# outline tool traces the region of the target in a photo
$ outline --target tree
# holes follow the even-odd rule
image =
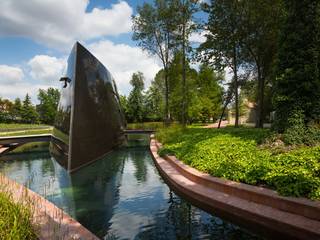
[[[230,88],[234,91],[236,111],[235,127],[238,127],[239,123],[239,97],[238,90],[239,92],[238,72],[243,60],[241,57],[241,39],[242,35],[241,28],[239,28],[240,23],[242,17],[240,9],[240,1],[236,0],[211,0],[211,4],[204,4],[204,11],[209,14],[208,22],[204,26],[204,28],[207,32],[206,36],[207,40],[199,46],[200,59],[207,64],[212,66],[219,71],[223,71],[227,67],[233,70],[233,88]]]
[[[219,84],[224,80],[224,76],[221,74],[215,72],[212,68],[204,64],[200,66],[198,75],[196,88],[198,92],[199,99],[200,99],[202,122],[209,121],[211,118],[215,120],[220,112],[222,103],[222,88]]]
[[[162,63],[164,71],[165,89],[165,120],[167,123],[170,121],[169,102],[168,72],[168,65],[170,61],[170,57],[173,51],[172,43],[173,37],[173,33],[175,28],[173,20],[176,13],[169,5],[166,0],[155,0],[154,5],[145,2],[142,6],[138,6],[137,11],[137,15],[133,17],[133,35],[132,39],[138,42],[138,46],[152,55],[158,56]]]
[[[295,127],[295,125],[307,126],[309,124],[320,121],[320,59],[320,2],[316,0],[289,0],[285,2],[286,17],[281,32],[279,47],[279,58],[277,66],[277,76],[274,88],[274,102],[276,111],[274,128],[279,132],[284,132],[291,127]]]
[[[1,99],[0,97],[0,121],[3,122],[11,122],[13,119],[12,112],[13,106],[13,104],[10,100],[6,99]]]
[[[240,2],[240,7],[242,12],[241,17],[242,17],[240,25],[242,34],[241,42],[243,50],[242,53],[245,60],[249,65],[252,65],[255,73],[257,82],[256,87],[257,87],[255,99],[257,104],[256,119],[256,127],[262,128],[265,115],[265,99],[266,91],[265,87],[267,81],[271,82],[277,51],[279,30],[279,26],[282,14],[282,7],[281,0],[268,0],[270,1],[258,0],[254,1],[250,0],[244,0]]]
[[[145,95],[145,109],[146,119],[149,121],[160,121],[164,119],[164,114],[163,116],[164,110],[164,93],[165,91],[164,86],[163,75],[164,71],[160,70],[156,75]]]
[[[57,107],[59,102],[60,94],[58,89],[52,88],[48,88],[47,90],[39,89],[38,98],[39,102],[40,101],[39,105],[37,105],[37,111],[39,115],[40,119],[41,122],[46,124],[53,125],[57,111]]]
[[[142,73],[140,72],[136,72],[138,73],[133,73],[130,83],[131,84],[133,88],[128,98],[128,121],[135,122],[142,122],[144,118],[144,98],[143,94],[144,84],[144,78]]]
[[[191,50],[190,45],[188,40],[191,33],[196,30],[196,26],[194,23],[193,14],[197,11],[197,7],[198,1],[196,0],[172,0],[170,5],[173,10],[174,8],[176,13],[175,16],[175,25],[177,27],[175,31],[175,35],[176,45],[180,46],[180,50],[182,54],[182,87],[183,91],[182,96],[182,114],[181,119],[184,126],[186,125],[187,115],[187,101],[186,97],[187,93],[186,85],[186,80],[187,62],[186,64],[187,53]]]
[[[24,100],[21,113],[22,117],[22,121],[26,123],[37,123],[39,118],[38,114],[36,111],[35,107],[32,105],[30,96],[27,93]]]
[[[17,122],[21,121],[22,117],[22,104],[20,98],[16,98],[14,102],[13,109],[12,108],[13,119]]]
[[[126,96],[124,95],[120,95],[119,100],[120,98],[120,104],[123,112],[125,116],[125,119],[129,119],[128,113],[129,115],[128,104],[128,100]]]

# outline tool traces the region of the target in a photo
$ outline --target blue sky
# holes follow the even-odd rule
[[[130,90],[129,80],[133,72],[140,71],[144,72],[147,88],[157,71],[161,68],[161,64],[155,57],[151,56],[139,49],[131,39],[132,34],[131,27],[131,15],[135,13],[137,6],[143,4],[144,0],[129,0],[125,1],[113,0],[30,0],[26,1],[16,0],[0,0],[0,97],[12,99],[18,97],[23,98],[27,92],[32,96],[33,103],[37,101],[36,95],[39,88],[60,87],[58,80],[65,70],[66,59],[75,41],[80,41],[108,68],[115,78],[121,94],[128,94]],[[195,34],[192,38],[194,42],[203,42],[203,37]]]

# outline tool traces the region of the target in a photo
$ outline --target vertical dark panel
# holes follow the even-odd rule
[[[70,91],[63,89],[59,106],[67,106],[63,112],[65,117],[58,116],[56,122],[54,135],[58,137],[56,133],[62,133],[66,135],[62,141],[69,145],[68,156],[68,162],[63,164],[69,171],[73,171],[93,161],[102,156],[121,143],[124,139],[123,132],[125,125],[125,121],[120,107],[118,94],[112,76],[108,71],[91,53],[78,43],[76,43],[70,56],[68,62],[68,75],[72,83],[67,87]],[[76,52],[75,62],[73,56]]]

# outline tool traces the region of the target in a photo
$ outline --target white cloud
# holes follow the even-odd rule
[[[156,60],[155,58],[149,56],[138,47],[132,47],[128,45],[124,44],[115,44],[108,40],[101,40],[100,42],[93,43],[88,46],[89,50],[102,62],[115,78],[119,92],[126,95],[130,92],[131,87],[129,82],[133,73],[139,71],[143,73],[145,77],[145,83],[146,89],[150,84],[151,80],[155,77],[155,75],[161,68],[160,64]]]
[[[95,8],[90,12],[85,12],[88,5],[88,0],[48,0],[44,1],[34,0],[23,1],[19,0],[0,0],[0,36],[20,36],[30,38],[37,42],[60,49],[69,49],[75,40],[87,40],[103,36],[117,35],[121,33],[131,32],[131,16],[133,12],[131,8],[124,0],[112,5],[110,9],[101,9]]]
[[[4,84],[0,83],[0,96],[3,98],[9,99],[13,101],[16,98],[24,99],[25,95],[28,93],[33,103],[37,103],[37,97],[38,91],[41,87],[41,89],[46,89],[50,87],[49,85],[33,84],[29,82],[25,81],[15,84]]]
[[[206,36],[205,38],[206,31],[201,31],[203,32],[194,32],[190,35],[189,40],[190,42],[197,43],[202,43],[206,41]]]
[[[62,74],[65,68],[66,63],[66,59],[58,59],[58,58],[45,55],[37,55],[30,60],[29,60],[28,64],[31,68],[30,74],[34,80],[43,81],[47,84],[50,84],[57,85],[58,81]]]
[[[15,85],[14,84],[21,82],[24,76],[22,69],[18,67],[14,67],[6,65],[0,65],[0,84],[2,85],[11,84]]]

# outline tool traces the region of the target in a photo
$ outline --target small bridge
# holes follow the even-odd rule
[[[50,134],[41,134],[37,135],[17,136],[4,137],[0,137],[0,156],[2,156],[16,148],[24,144],[32,142],[50,142],[53,136]],[[124,130],[124,134],[126,135],[137,134],[147,134],[151,135],[156,131],[152,130],[144,130],[141,129],[137,130]]]
[[[41,134],[37,135],[17,136],[4,137],[0,137],[0,156],[1,156],[10,151],[24,144],[32,142],[47,142],[51,141],[52,137],[52,135],[50,134]]]

